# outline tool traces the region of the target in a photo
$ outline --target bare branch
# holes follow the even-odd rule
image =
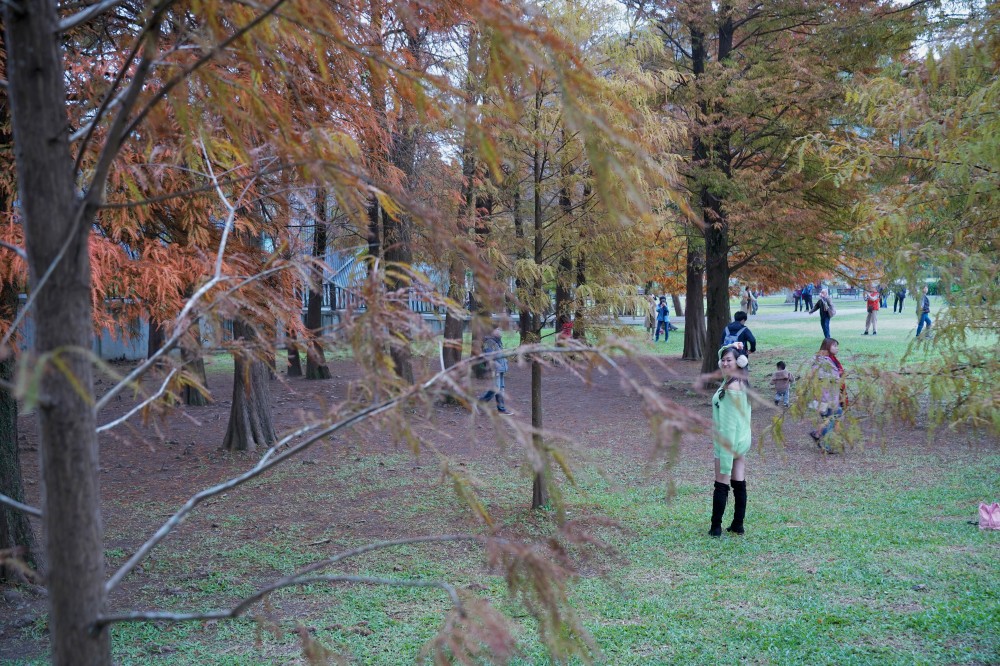
[[[73,29],[106,11],[112,9],[123,2],[125,0],[103,0],[103,1],[93,5],[75,14],[60,20],[57,26],[57,33],[63,33]]]
[[[0,504],[4,504],[29,515],[40,518],[43,517],[43,512],[39,509],[22,503],[4,494],[0,493]]]
[[[113,623],[158,621],[175,622],[229,619],[239,617],[251,606],[269,594],[284,588],[325,582],[330,583],[342,582],[359,584],[419,588],[438,588],[447,592],[454,606],[461,612],[461,602],[454,586],[446,582],[408,579],[396,579],[349,575],[327,575],[303,577],[293,575],[280,580],[260,590],[230,609],[197,613],[174,613],[159,611],[137,612],[100,616],[92,630],[96,630]]]
[[[123,416],[97,428],[95,432],[99,433],[107,431],[125,422],[134,415],[153,402],[163,394],[173,376],[179,371],[175,368],[170,371],[157,392],[136,406]]]
[[[483,360],[485,356],[480,355],[468,358],[436,374],[421,384],[411,386],[399,395],[369,406],[347,417],[321,428],[303,441],[278,453],[280,449],[299,436],[310,432],[319,426],[306,426],[283,438],[266,452],[259,462],[251,469],[226,481],[196,493],[164,523],[106,583],[105,588],[108,594],[167,536],[200,504],[205,500],[228,491],[253,479],[274,467],[308,449],[317,442],[344,428],[348,428],[375,416],[383,413],[421,393],[453,374]],[[600,358],[613,367],[617,367],[614,361],[601,351],[573,345],[557,347],[534,347],[506,352],[502,356],[519,356],[549,353],[561,354],[572,353],[592,354]]]

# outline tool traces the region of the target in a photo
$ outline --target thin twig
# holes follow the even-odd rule
[[[29,515],[34,516],[39,518],[43,517],[43,512],[39,509],[22,503],[4,494],[0,493],[0,504],[4,504]]]
[[[157,392],[136,406],[123,416],[97,428],[95,432],[101,433],[111,429],[125,422],[131,417],[153,402],[163,394],[173,376],[178,372],[178,368],[173,368],[168,374]]]

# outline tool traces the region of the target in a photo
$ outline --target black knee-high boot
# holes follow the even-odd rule
[[[727,531],[742,535],[744,532],[744,521],[747,499],[746,484],[745,480],[740,481],[732,480],[732,486],[734,501],[734,517],[732,522]]]
[[[713,537],[720,537],[722,532],[721,522],[726,507],[729,491],[729,485],[716,481],[714,485],[711,525],[709,535]]]

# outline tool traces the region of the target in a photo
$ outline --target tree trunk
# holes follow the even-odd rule
[[[470,300],[471,319],[470,323],[471,345],[472,355],[482,354],[484,339],[494,328],[492,317],[493,312],[502,306],[493,283],[485,284],[477,278]],[[486,247],[487,238],[491,232],[490,225],[494,204],[492,197],[477,197],[475,209],[475,244],[481,250]],[[479,363],[473,369],[474,376],[481,379],[488,374],[489,367],[488,363]]]
[[[269,380],[269,371],[266,363],[254,357],[250,351],[241,349],[234,352],[235,365],[233,394],[229,422],[223,444],[224,449],[235,451],[250,451],[271,446],[277,439],[272,422]],[[233,322],[234,339],[252,343],[256,336],[253,327],[238,319]]]
[[[0,492],[19,502],[25,503],[21,468],[19,456],[17,419],[18,414],[17,400],[6,389],[0,388]],[[27,515],[4,505],[0,505],[0,549],[23,548],[23,561],[37,563],[35,538]],[[14,283],[3,283],[0,287],[0,317],[12,323],[17,312],[19,290]],[[15,377],[15,357],[12,352],[0,361],[0,379],[13,384]],[[9,577],[2,566],[0,568],[0,582]]]
[[[719,347],[723,336],[723,330],[730,321],[728,248],[727,225],[724,214],[721,210],[721,202],[713,197],[713,205],[719,205],[711,210],[720,220],[714,224],[710,224],[706,218],[706,235],[707,313],[706,352],[703,357],[702,373],[714,372],[717,368],[717,360],[712,352]]]
[[[147,344],[147,359],[153,356],[163,345],[166,339],[166,330],[164,324],[150,312],[149,320]]]
[[[300,355],[295,332],[291,329],[286,330],[286,348],[288,361],[287,376],[292,377],[301,377],[303,374]]]
[[[322,268],[314,265],[312,269],[314,278],[310,281],[307,302],[306,325],[310,335],[307,349],[306,380],[319,380],[330,379],[332,375],[325,361],[325,356],[321,340],[322,336],[322,295],[324,272]],[[327,203],[325,190],[319,188],[316,194],[313,245],[313,257],[319,262],[324,262],[327,246]]]
[[[207,388],[207,376],[205,368],[204,359],[201,354],[201,330],[199,321],[195,319],[190,330],[193,340],[191,345],[182,347],[182,357],[184,361],[184,370],[195,378],[201,386]],[[209,396],[197,387],[192,385],[185,385],[183,392],[183,398],[186,405],[193,406],[205,406],[209,404]]]
[[[519,173],[513,173],[514,188],[511,206],[514,230],[517,241],[517,259],[524,259],[528,258],[525,242],[525,229],[521,206],[521,187],[519,179]],[[519,344],[528,344],[531,337],[531,313],[525,304],[525,300],[522,295],[519,299],[519,318],[518,322],[519,332]],[[518,277],[515,281],[515,293],[523,295],[526,286],[523,280]]]
[[[105,605],[103,535],[100,504],[96,415],[92,407],[93,381],[89,353],[92,343],[91,278],[88,239],[95,211],[78,200],[67,131],[66,103],[56,2],[3,3],[3,19],[6,30],[8,93],[10,99],[18,186],[26,242],[31,290],[39,291],[38,279],[51,268],[43,296],[35,301],[35,359],[54,352],[62,363],[58,371],[51,362],[41,373],[38,419],[44,517],[51,663],[89,666],[111,664],[108,628],[93,629]],[[55,260],[65,242],[67,250],[60,262]]]
[[[464,319],[450,309],[446,312],[443,333],[443,342],[444,346],[442,354],[444,368],[449,368],[462,360],[463,348]],[[456,255],[451,263],[449,271],[449,280],[448,297],[452,300],[459,303],[464,302],[465,296],[465,271],[463,265]]]
[[[543,470],[537,470],[533,481],[532,498],[532,509],[539,509],[549,504],[544,471],[545,457],[542,451],[544,443],[542,439],[543,415],[542,368],[540,361],[533,358],[531,364],[531,395],[533,436],[533,443],[542,460]],[[533,216],[534,238],[534,260],[538,266],[544,262],[544,224],[542,202],[543,156],[540,149],[536,144],[533,156]],[[533,299],[535,311],[533,313],[532,342],[539,342],[543,317],[539,309],[544,286],[541,277],[534,279]],[[537,90],[535,101],[535,131],[538,132],[542,98],[541,91]]]
[[[678,294],[671,294],[672,304],[673,302],[674,314],[679,317],[684,316],[684,310],[683,310],[680,298]]]
[[[544,470],[546,457],[543,451],[543,443],[541,431],[543,426],[542,397],[542,367],[540,361],[533,359],[531,363],[531,399],[532,409],[533,443],[542,461],[543,471],[536,470],[533,481],[531,510],[540,509],[546,507],[549,501]]]
[[[706,349],[710,352],[718,347],[723,335],[723,330],[730,320],[729,289],[729,271],[728,215],[725,209],[725,203],[718,193],[720,185],[709,186],[703,182],[700,191],[700,202],[703,213],[705,246],[707,328],[706,333]],[[731,179],[730,148],[731,131],[720,126],[711,135],[711,145],[707,157],[713,172],[727,181]],[[718,25],[717,61],[723,63],[729,59],[733,46],[734,29],[728,6],[722,5]],[[717,360],[714,353],[705,353],[703,357],[702,372],[709,373],[717,370]],[[706,115],[713,110],[712,106],[706,101],[701,109]]]
[[[703,356],[706,337],[706,329],[704,311],[704,253],[703,236],[691,230],[688,236],[686,264],[686,308],[682,360],[701,360]]]

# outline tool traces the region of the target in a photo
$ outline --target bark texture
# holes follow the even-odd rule
[[[288,366],[287,369],[287,376],[292,377],[302,377],[303,373],[300,354],[295,333],[292,329],[286,332],[286,338],[287,342],[286,346]]]
[[[184,370],[189,374],[203,387],[207,388],[207,377],[204,360],[200,353],[201,347],[201,329],[200,324],[196,318],[190,329],[190,333],[193,338],[191,344],[183,346],[181,351],[184,362]],[[186,405],[193,406],[205,406],[209,404],[209,396],[197,386],[185,385],[183,392],[183,399]]]
[[[331,373],[325,362],[325,356],[321,340],[322,332],[322,293],[324,276],[322,268],[315,266],[313,270],[313,280],[309,287],[307,304],[306,323],[310,336],[307,352],[306,379],[314,380],[331,379]],[[315,214],[316,215],[313,242],[313,256],[319,263],[324,261],[327,247],[326,206],[326,191],[321,189],[317,193]]]
[[[92,630],[105,605],[103,532],[102,528],[95,415],[92,408],[93,382],[89,351],[92,342],[91,281],[88,241],[94,211],[77,200],[65,109],[65,90],[55,1],[3,3],[3,19],[6,30],[8,93],[11,105],[15,155],[32,292],[43,294],[35,302],[36,337],[33,353],[43,367],[38,418],[46,551],[49,569],[47,579],[52,664],[85,666],[111,664],[109,630]],[[37,282],[50,266],[53,271],[44,287]],[[61,368],[43,357],[57,353]]]
[[[18,443],[18,430],[17,426],[18,408],[16,398],[4,389],[0,387],[0,492],[20,502],[25,503]],[[23,549],[22,560],[37,564],[35,538],[27,515],[0,504],[0,550],[18,548]],[[0,284],[0,317],[12,322],[16,312],[19,290],[15,284]],[[6,382],[14,382],[15,356],[11,354],[0,360],[0,379]],[[0,568],[0,581],[9,577],[2,566]]]
[[[223,445],[224,449],[236,451],[252,451],[260,447],[270,447],[277,439],[272,420],[269,381],[269,369],[267,363],[256,358],[246,351],[241,350],[235,353],[235,365],[234,384],[230,417]],[[235,340],[253,341],[255,334],[251,326],[241,321],[234,321],[233,331]]]

